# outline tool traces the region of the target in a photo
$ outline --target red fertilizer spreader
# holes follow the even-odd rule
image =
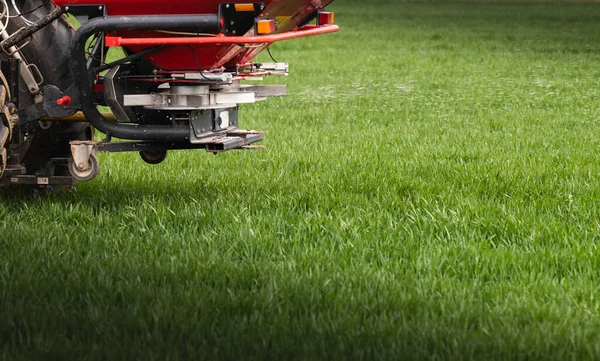
[[[93,179],[99,172],[98,152],[116,152],[137,151],[146,163],[157,164],[164,160],[169,150],[186,149],[202,149],[215,153],[236,149],[251,149],[265,137],[263,132],[239,129],[239,105],[286,94],[285,86],[259,86],[244,80],[259,80],[266,76],[284,76],[288,74],[288,64],[275,62],[254,62],[255,57],[275,42],[335,32],[334,14],[324,10],[333,0],[270,0],[259,2],[229,2],[217,0],[180,0],[166,1],[116,0],[0,0],[3,9],[0,28],[0,81],[0,185],[18,184],[39,186],[68,185]],[[106,135],[102,142],[94,139],[95,128]],[[110,50],[116,47],[123,49],[116,58]]]

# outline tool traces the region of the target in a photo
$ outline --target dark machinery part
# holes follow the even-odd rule
[[[156,165],[162,163],[166,158],[168,153],[167,149],[158,147],[156,149],[152,150],[144,150],[139,152],[140,155],[143,161],[147,163],[152,165]]]
[[[78,92],[81,109],[90,123],[99,130],[112,136],[124,139],[134,140],[183,141],[189,139],[189,126],[136,125],[129,125],[119,124],[103,117],[96,107],[93,96],[93,87],[92,80],[97,75],[89,70],[86,65],[85,48],[87,39],[98,32],[119,31],[148,30],[158,29],[178,31],[215,32],[218,28],[218,15],[179,15],[177,16],[134,16],[122,17],[118,16],[92,19],[80,27],[75,34],[71,45],[72,67],[73,76],[78,80]]]
[[[50,122],[27,121],[20,113],[10,115],[13,122],[12,136],[6,144],[7,162],[4,177],[0,179],[0,185],[13,184],[22,184],[30,186],[62,185],[73,182],[73,178],[69,175],[67,165],[70,154],[69,141],[91,139],[92,135],[92,128],[86,123]],[[63,11],[50,2],[42,0],[25,1],[17,0],[17,7],[31,20],[35,19],[36,31],[22,38],[28,43],[24,48],[18,40],[16,46],[21,46],[20,53],[29,64],[35,66],[43,76],[44,82],[41,87],[43,93],[46,88],[53,89],[45,92],[48,98],[51,94],[60,95],[60,89],[68,89],[74,82],[69,66],[70,56],[68,51],[74,29],[63,16],[55,17]],[[21,65],[17,59],[4,56],[0,67],[10,90],[10,103],[14,105],[9,112],[21,111],[36,104],[33,95],[22,89],[28,89],[19,72]],[[9,7],[11,17],[6,33],[26,35],[23,29],[33,30],[24,19],[13,12],[13,8]],[[51,103],[47,98],[37,107],[56,106],[55,100]],[[48,113],[63,115],[64,109],[55,108]],[[40,21],[49,23],[42,27]],[[55,180],[51,177],[63,177]]]
[[[13,46],[15,46],[20,43],[59,18],[67,11],[60,7],[56,7],[53,11],[36,22],[26,27],[21,28],[5,40],[0,43],[0,48],[5,52]]]
[[[230,35],[243,35],[249,31],[255,24],[255,19],[266,9],[266,5],[262,3],[244,4],[236,3],[221,3],[219,6],[219,18],[222,19],[220,25],[220,30],[223,34]]]

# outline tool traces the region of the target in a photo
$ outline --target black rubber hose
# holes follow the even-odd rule
[[[138,53],[132,54],[113,62],[106,64],[94,69],[95,70],[90,69],[91,72],[97,74],[112,68],[118,65],[125,64],[129,62],[134,61],[152,53],[162,49],[166,48],[166,45],[160,45],[155,47],[146,49]]]
[[[189,127],[181,127],[158,125],[128,125],[108,120],[99,112],[94,101],[92,85],[92,79],[95,74],[91,74],[86,65],[85,48],[87,39],[94,34],[101,32],[124,31],[164,30],[169,31],[189,31],[209,33],[216,32],[218,28],[218,15],[188,15],[162,16],[114,16],[92,19],[81,26],[76,32],[71,42],[72,71],[77,83],[81,108],[87,119],[95,128],[114,137],[131,140],[146,140],[179,141],[188,140],[190,132]]]

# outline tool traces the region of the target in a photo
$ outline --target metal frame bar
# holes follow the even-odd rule
[[[148,151],[160,149],[165,150],[205,149],[209,152],[217,153],[232,150],[253,149],[252,145],[263,140],[265,136],[263,132],[236,130],[222,132],[217,136],[200,143],[178,142],[154,142],[150,141],[130,142],[99,142],[94,145],[96,151],[100,153],[132,152],[141,151]]]
[[[71,176],[49,176],[47,177],[31,175],[15,175],[13,176],[6,176],[0,179],[0,186],[17,185],[26,185],[49,186],[71,186],[77,183]]]
[[[105,43],[108,47],[135,45],[186,45],[209,44],[271,44],[275,42],[305,37],[333,33],[339,31],[339,26],[335,25],[326,25],[318,26],[310,25],[299,30],[277,34],[261,36],[227,36],[205,37],[178,37],[156,38],[127,38],[110,35],[105,36]]]

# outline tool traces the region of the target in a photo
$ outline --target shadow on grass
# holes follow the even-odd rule
[[[116,207],[137,204],[145,201],[171,203],[184,199],[214,199],[220,197],[224,189],[205,183],[201,183],[197,180],[193,182],[175,184],[161,183],[154,186],[147,182],[136,182],[132,179],[131,181],[122,182],[118,184],[95,181],[88,183],[83,183],[70,187],[31,187],[21,186],[0,188],[0,201],[4,207],[19,208],[24,206],[39,205],[44,203],[61,204],[66,205],[75,203],[90,207]],[[210,197],[202,196],[210,193]]]

